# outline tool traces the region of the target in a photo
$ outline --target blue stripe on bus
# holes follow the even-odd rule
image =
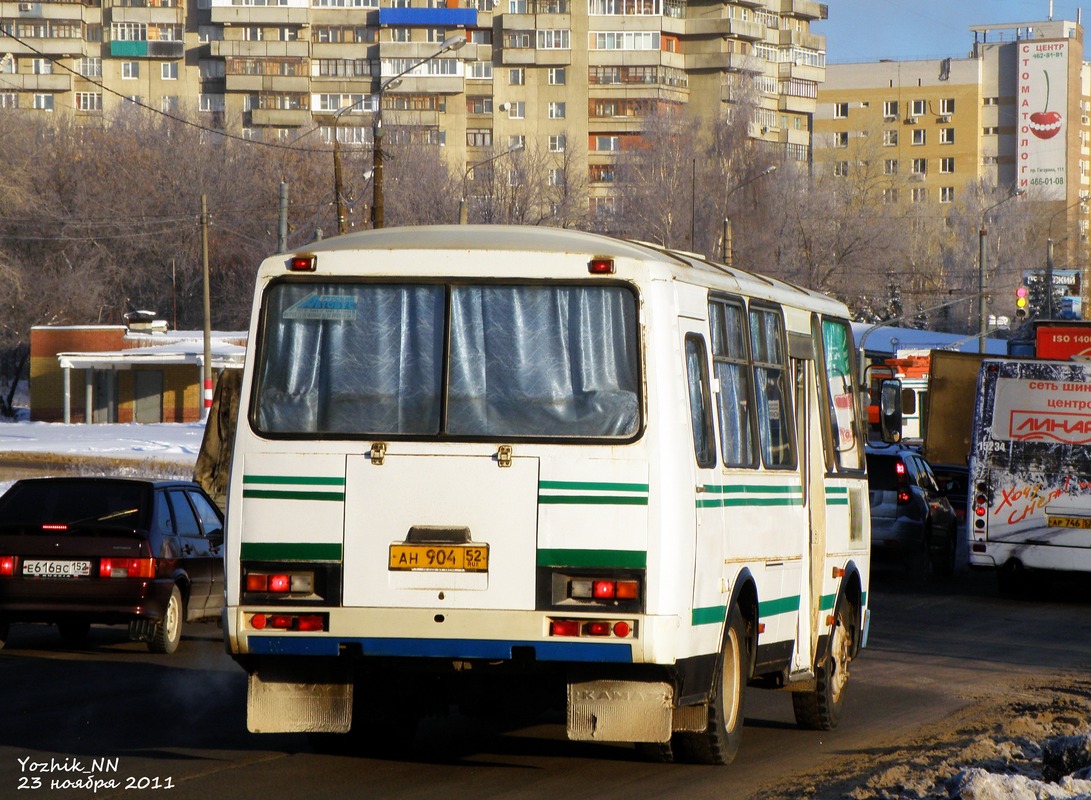
[[[627,644],[607,644],[561,641],[551,642],[496,640],[418,639],[333,637],[261,636],[251,635],[248,639],[248,652],[260,655],[286,655],[337,656],[344,644],[359,644],[365,656],[424,657],[466,659],[478,658],[494,660],[511,660],[513,648],[528,648],[534,651],[536,661],[551,661],[601,663],[632,663],[632,647]]]

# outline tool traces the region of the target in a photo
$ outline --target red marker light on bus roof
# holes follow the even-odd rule
[[[288,264],[288,270],[295,272],[314,272],[316,269],[316,263],[317,259],[315,255],[295,255],[290,258]]]
[[[588,263],[588,270],[590,274],[603,275],[614,274],[614,264],[613,259],[608,258],[594,257]]]

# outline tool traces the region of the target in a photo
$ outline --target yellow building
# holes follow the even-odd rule
[[[568,150],[591,182],[592,205],[609,199],[617,153],[637,143],[645,114],[665,106],[685,108],[710,123],[724,118],[742,95],[757,97],[749,134],[803,161],[810,157],[811,117],[825,69],[825,37],[810,33],[811,22],[827,18],[827,5],[805,0],[501,0],[353,0],[194,0],[107,0],[23,2],[0,1],[0,76],[0,109],[74,111],[93,120],[130,96],[157,110],[193,109],[208,115],[209,125],[239,119],[245,136],[288,140],[319,124],[327,138],[370,147],[381,92],[383,125],[387,135],[413,138],[442,146],[457,173],[519,143],[549,154],[559,166]],[[436,56],[442,42],[457,32],[469,41],[459,49]]]
[[[1088,165],[1091,160],[1091,66],[1084,61],[1084,30],[1078,22],[1051,21],[971,27],[974,43],[967,57],[829,65],[814,118],[816,170],[846,176],[865,163],[889,182],[883,200],[939,210],[966,197],[1008,188],[1026,193],[1022,200],[1039,203],[1053,235],[1069,227],[1079,235],[1065,236],[1070,258],[1084,264],[1088,232],[1088,207],[1079,200],[1091,193]]]

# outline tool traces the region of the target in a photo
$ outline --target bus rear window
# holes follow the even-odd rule
[[[353,437],[552,438],[633,438],[640,429],[640,378],[636,296],[627,287],[596,285],[464,285],[284,282],[271,286],[264,300],[252,422],[264,434]]]

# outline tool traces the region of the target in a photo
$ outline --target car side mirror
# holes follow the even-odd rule
[[[902,405],[901,382],[896,379],[888,379],[882,381],[880,385],[880,403],[879,413],[880,433],[882,441],[886,443],[895,443],[901,440],[902,422]]]

